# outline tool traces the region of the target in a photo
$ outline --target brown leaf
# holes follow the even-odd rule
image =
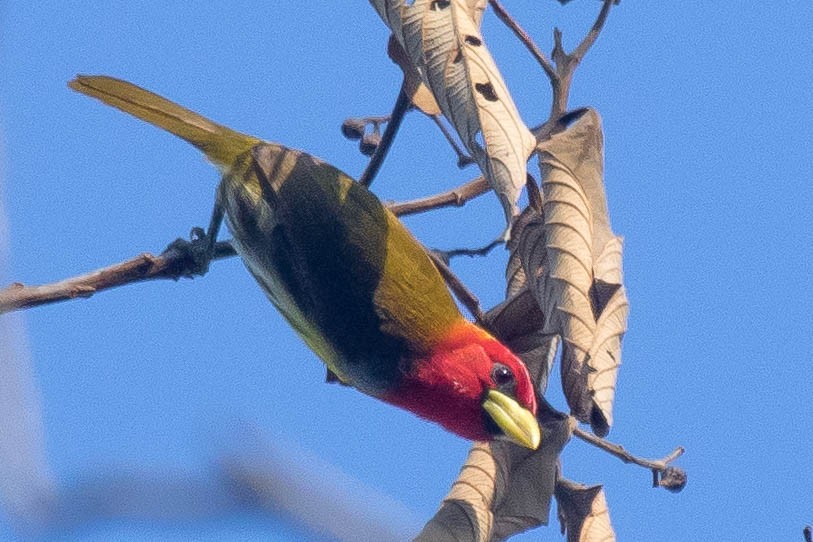
[[[559,454],[570,438],[574,422],[572,418],[565,418],[542,423],[542,444],[538,450],[532,451],[504,442],[492,442],[492,449],[499,465],[507,469],[505,477],[511,483],[506,485],[502,499],[497,501],[492,536],[494,540],[502,540],[520,532],[542,525],[548,525],[551,499],[554,491],[559,467]]]
[[[522,359],[531,374],[540,396],[544,394],[558,344],[558,336],[543,333],[544,317],[532,292],[524,287],[513,295],[486,313],[485,321],[491,330],[508,348]]]
[[[555,494],[558,506],[558,514],[562,532],[567,534],[567,542],[614,542],[616,538],[610,520],[609,512],[602,486],[598,485],[589,487],[568,480],[560,479],[556,484]]]
[[[582,109],[562,117],[562,130],[538,146],[542,177],[543,205],[540,213],[529,207],[518,219],[514,230],[508,269],[509,291],[516,291],[521,281],[526,280],[545,314],[544,334],[558,334],[562,339],[562,384],[571,412],[581,421],[590,422],[596,434],[605,435],[612,423],[612,411],[617,373],[621,360],[621,339],[626,329],[628,304],[622,284],[622,242],[611,230],[603,183],[603,144],[600,118],[594,110]]]
[[[419,542],[446,542],[503,540],[514,534],[547,523],[558,470],[558,455],[571,436],[573,425],[572,418],[550,419],[542,425],[542,444],[538,450],[533,451],[505,442],[475,443],[458,477],[437,513],[415,540]]]
[[[478,27],[480,26],[484,12],[486,9],[488,4],[488,0],[466,0],[466,4],[468,12]]]
[[[413,105],[426,115],[432,116],[439,115],[441,111],[431,92],[423,82],[420,75],[410,61],[400,42],[391,34],[388,43],[388,55],[402,70],[404,77],[403,87],[405,92],[410,98]]]
[[[372,4],[399,42],[411,64],[433,96],[443,114],[455,128],[461,140],[499,197],[509,223],[517,211],[516,203],[525,181],[527,160],[535,145],[535,139],[522,120],[496,64],[485,44],[479,28],[486,0],[451,0],[440,2],[425,0],[370,0]]]
[[[516,293],[526,285],[527,279],[520,255],[517,250],[518,242],[522,235],[526,227],[530,224],[541,221],[540,214],[534,208],[529,206],[515,219],[511,229],[510,236],[507,243],[507,248],[509,251],[509,258],[506,270],[506,298],[510,297]]]
[[[594,404],[598,407],[599,412],[594,412],[592,422],[596,433],[600,435],[606,434],[613,421],[612,412],[618,368],[621,361],[621,341],[626,328],[629,306],[624,289],[621,285],[621,240],[613,237],[608,243],[599,261],[601,265],[605,265],[606,261],[613,259],[604,270],[597,265],[595,271],[594,292],[600,292],[594,294],[597,308],[597,321],[592,343],[588,356],[588,364],[591,370],[588,374],[588,389],[592,391]],[[613,254],[612,258],[606,257],[607,253]],[[609,300],[602,297],[609,294]],[[604,282],[611,279],[617,282]]]

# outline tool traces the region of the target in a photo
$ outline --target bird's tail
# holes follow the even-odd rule
[[[128,82],[107,76],[89,76],[79,75],[69,83],[69,88],[100,100],[105,103],[161,128],[187,141],[205,153],[209,160],[222,170],[229,168],[239,155],[249,150],[262,140],[235,131],[209,120],[198,114],[160,96]]]

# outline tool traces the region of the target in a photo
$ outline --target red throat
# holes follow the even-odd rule
[[[467,321],[463,320],[433,350],[431,354],[414,362],[410,373],[406,375],[399,386],[385,395],[382,399],[441,425],[448,430],[470,440],[489,440],[494,437],[486,428],[485,415],[481,405],[486,391],[494,387],[491,378],[492,369],[495,362],[508,366],[515,374],[517,383],[516,398],[521,405],[536,413],[536,403],[533,387],[524,364],[503,345],[488,333]]]

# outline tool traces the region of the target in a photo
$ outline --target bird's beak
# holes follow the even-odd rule
[[[534,450],[538,448],[541,440],[541,433],[539,425],[533,413],[519,405],[515,400],[499,391],[490,389],[487,394],[482,406],[508,439],[521,446]]]

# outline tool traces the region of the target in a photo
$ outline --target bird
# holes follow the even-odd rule
[[[232,235],[232,245],[271,302],[305,343],[327,365],[328,377],[439,425],[464,438],[477,441],[501,439],[535,450],[541,441],[534,384],[524,363],[488,331],[464,318],[423,246],[371,191],[328,163],[306,153],[234,131],[147,90],[123,80],[103,75],[76,75],[68,87],[179,136],[200,150],[222,172],[207,237],[211,249],[223,219]]]

